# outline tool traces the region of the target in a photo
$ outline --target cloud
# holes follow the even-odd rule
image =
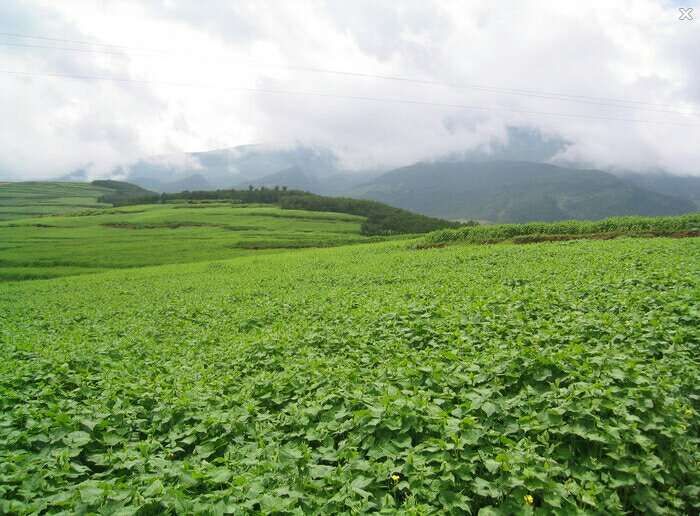
[[[203,169],[201,162],[195,157],[186,153],[173,153],[169,154],[149,157],[143,160],[146,164],[164,167],[177,171],[187,170],[185,171],[199,170]]]
[[[667,112],[677,110],[700,113],[700,34],[697,23],[678,21],[677,4],[663,0],[641,0],[633,2],[500,2],[496,4],[458,0],[435,0],[396,2],[300,0],[293,2],[164,0],[144,3],[132,0],[98,6],[92,1],[11,0],[0,6],[1,31],[102,44],[96,45],[5,37],[0,41],[84,50],[5,47],[4,69],[34,73],[129,78],[134,81],[80,80],[41,76],[0,76],[3,86],[0,114],[8,130],[0,131],[0,170],[24,178],[53,177],[90,164],[95,175],[140,158],[263,142],[288,142],[330,147],[337,152],[343,166],[357,168],[399,166],[418,160],[509,145],[513,126],[562,143],[552,159],[606,168],[662,169],[700,175],[700,117]],[[381,79],[373,75],[416,79],[423,82]],[[364,76],[321,71],[361,72]]]

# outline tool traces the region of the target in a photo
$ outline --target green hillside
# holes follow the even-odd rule
[[[291,248],[326,246],[366,241],[371,239],[359,233],[365,218],[347,214],[286,210],[268,205],[249,205],[225,203],[196,204],[178,203],[99,209],[66,216],[56,216],[0,222],[0,280],[29,279],[96,272],[110,268],[129,268],[172,263],[181,263],[234,257],[252,253],[273,252]]]
[[[634,215],[674,215],[697,211],[697,206],[691,200],[650,191],[607,173],[595,170],[576,170],[539,163],[496,161],[492,162],[446,162],[420,163],[389,172],[353,191],[351,195],[373,199],[406,209],[433,216],[455,219],[470,219],[511,222],[547,221],[573,219],[599,219],[613,216]]]
[[[227,201],[242,203],[262,203],[278,206],[284,209],[292,209],[350,214],[363,217],[365,219],[361,227],[361,234],[369,236],[381,236],[417,233],[424,233],[440,229],[459,227],[461,223],[422,215],[375,201],[341,197],[322,196],[299,190],[290,190],[286,186],[269,188],[264,186],[255,188],[251,185],[245,189],[225,189],[219,190],[185,191],[177,193],[166,193],[141,196],[133,196],[122,201],[105,197],[104,200],[112,200],[117,205],[175,202]]]
[[[55,513],[157,514],[348,514],[377,511],[412,514],[695,514],[700,508],[700,364],[700,240],[660,238],[486,246],[458,246],[413,251],[405,241],[240,257],[232,260],[171,265],[47,280],[3,284],[0,305],[0,510],[1,514]],[[153,253],[167,249],[167,240],[153,232]],[[160,229],[113,229],[129,235]],[[65,260],[79,248],[65,247]],[[50,235],[54,228],[38,228],[39,234]]]
[[[390,238],[400,234],[424,233],[438,229],[458,227],[456,223],[413,213],[373,201],[317,196],[306,192],[275,188],[182,192],[174,194],[158,194],[124,182],[106,180],[90,183],[17,183],[6,185],[7,205],[22,203],[25,210],[37,210],[42,205],[46,211],[40,219],[36,211],[8,211],[9,220],[0,220],[0,281],[19,279],[35,279],[96,272],[112,268],[129,268],[172,263],[183,263],[307,247],[322,247]],[[57,211],[63,215],[51,215]]]
[[[18,219],[36,216],[65,213],[79,209],[102,207],[109,205],[97,201],[100,196],[110,192],[111,190],[86,183],[48,182],[20,182],[16,183],[0,183],[0,220],[7,220]]]
[[[68,182],[28,182],[0,183],[0,221],[5,220],[21,219],[29,217],[63,214],[91,208],[108,207],[112,204],[99,199],[103,196],[120,193],[122,199],[134,195],[146,195],[152,193],[135,185],[117,181],[96,181],[92,183]]]

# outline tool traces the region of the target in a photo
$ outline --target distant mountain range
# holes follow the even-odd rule
[[[691,212],[699,209],[697,204],[690,198],[659,192],[657,183],[651,181],[646,189],[630,180],[601,171],[565,168],[547,164],[511,161],[473,162],[445,162],[420,163],[388,172],[350,192],[353,196],[368,198],[428,215],[454,219],[477,219],[508,222],[545,221],[568,219],[596,219],[619,215],[670,215]]]
[[[617,215],[672,215],[700,210],[700,177],[685,177],[662,173],[642,174],[629,172],[614,174],[598,170],[569,168],[533,161],[506,159],[490,159],[483,154],[466,153],[431,162],[422,162],[389,171],[344,171],[333,152],[322,147],[249,145],[240,147],[203,152],[177,154],[146,159],[116,169],[112,176],[155,191],[170,192],[235,188],[284,186],[320,194],[371,199],[430,216],[454,219],[472,219],[505,222],[520,222],[536,220],[596,219]],[[510,158],[515,156],[540,157],[518,149],[517,153],[500,151],[495,155]],[[85,171],[77,171],[62,180],[85,180]],[[522,148],[529,148],[531,137],[519,135]],[[533,144],[534,148],[552,152],[545,144]]]
[[[265,145],[246,145],[237,147],[203,152],[181,153],[152,157],[119,167],[112,172],[111,176],[153,190],[163,192],[178,192],[184,190],[199,190],[229,188],[251,183],[266,177],[280,173],[286,169],[295,168],[314,178],[332,175],[338,172],[337,159],[332,151],[322,148],[294,145],[279,146]],[[63,180],[86,180],[89,176],[84,169],[58,179]]]

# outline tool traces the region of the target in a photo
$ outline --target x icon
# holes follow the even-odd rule
[[[679,20],[684,20],[691,21],[694,19],[692,14],[694,9],[692,8],[679,8],[679,12],[681,13]]]

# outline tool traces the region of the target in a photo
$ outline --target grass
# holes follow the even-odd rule
[[[77,210],[88,208],[106,207],[110,205],[98,202],[98,197],[113,192],[109,189],[85,183],[57,182],[17,182],[15,183],[0,183],[0,221],[7,220],[21,219],[29,217],[61,214],[73,212]]]
[[[216,203],[201,205],[176,204],[132,206],[121,208],[85,210],[67,215],[25,219],[0,222],[0,280],[38,279],[56,276],[90,273],[113,268],[130,268],[173,263],[182,263],[236,257],[254,252],[278,252],[287,248],[320,247],[370,241],[374,239],[360,235],[360,228],[364,218],[347,214],[285,210],[269,206]]]
[[[529,245],[457,246],[415,251],[404,241],[242,256],[229,260],[167,265],[3,285],[0,300],[0,513],[207,514],[345,514],[378,511],[417,514],[697,514],[700,504],[700,239],[622,239],[607,241],[587,240]],[[56,228],[26,228],[37,244],[26,256],[80,263],[96,252],[95,264],[153,263],[176,252],[218,258],[219,243],[243,236],[220,227],[204,228],[216,235],[175,245],[167,236],[200,231],[201,227],[104,228],[103,223],[127,220],[133,224],[159,224],[175,215],[157,210],[57,219],[79,238],[107,234],[116,236],[87,251],[53,236]],[[317,238],[321,229],[331,238],[357,238],[357,221],[291,220],[265,216],[265,211],[215,206],[207,221],[264,227],[279,238]],[[133,238],[150,242],[150,252],[117,252]],[[204,222],[193,213],[182,209],[182,222]]]

